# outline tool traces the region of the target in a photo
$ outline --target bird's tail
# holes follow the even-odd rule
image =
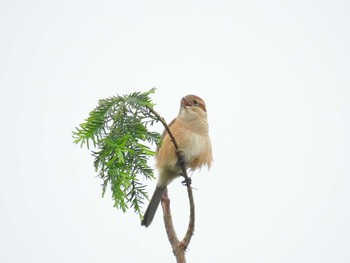
[[[157,186],[152,197],[150,202],[148,206],[141,222],[141,225],[147,227],[150,225],[154,217],[160,202],[163,195],[166,189],[166,186]]]

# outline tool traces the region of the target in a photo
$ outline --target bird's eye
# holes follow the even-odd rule
[[[200,103],[196,100],[194,100],[192,101],[194,106],[198,106],[199,104]]]

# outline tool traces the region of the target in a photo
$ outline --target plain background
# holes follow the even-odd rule
[[[164,229],[160,211],[149,229],[141,227],[139,217],[131,211],[124,214],[114,208],[109,192],[102,200],[100,182],[96,176],[89,151],[73,144],[71,133],[87,116],[101,98],[158,88],[153,98],[159,112],[170,122],[177,114],[181,97],[188,94],[200,95],[206,101],[215,162],[209,173],[206,169],[192,174],[196,206],[196,230],[188,251],[188,262],[270,262],[350,262],[350,176],[349,106],[350,70],[350,1],[344,1],[151,1],[87,1],[77,0],[45,1],[1,0],[0,7],[1,158],[0,209],[0,262],[175,262]],[[170,188],[173,215],[179,237],[183,236],[188,218],[188,208],[185,189],[177,179]],[[156,183],[152,181],[147,183],[151,193]],[[153,128],[161,133],[162,127],[158,124]]]

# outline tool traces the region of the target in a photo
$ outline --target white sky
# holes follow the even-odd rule
[[[207,103],[215,163],[210,171],[203,170],[193,175],[196,207],[196,231],[187,254],[188,262],[206,263],[213,262],[277,262],[350,262],[350,167],[349,163],[350,151],[350,96],[350,1],[200,1],[178,1],[170,3],[163,1],[88,1],[76,0],[44,1],[2,0],[0,4],[0,70],[2,137],[0,200],[0,262],[175,262],[164,230],[160,210],[149,229],[141,228],[138,216],[132,212],[124,214],[114,208],[110,197],[101,198],[101,183],[93,169],[90,153],[72,143],[71,132],[97,104],[98,99],[157,87],[157,92],[153,97],[157,109],[169,121],[177,115],[180,97],[191,93],[201,96]],[[188,219],[186,191],[178,179],[170,187],[174,220],[179,236],[183,236]],[[149,182],[149,190],[153,192],[154,182]],[[154,128],[161,131],[160,125]]]

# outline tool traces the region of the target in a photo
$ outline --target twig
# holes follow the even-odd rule
[[[151,113],[153,113],[157,118],[163,125],[170,137],[174,145],[177,157],[178,157],[182,172],[182,175],[185,179],[185,185],[187,186],[187,190],[189,199],[190,209],[190,217],[188,227],[185,235],[183,239],[179,243],[173,224],[170,209],[170,200],[168,196],[167,189],[162,199],[163,217],[165,226],[169,241],[173,249],[173,251],[178,263],[186,263],[185,252],[190,242],[194,232],[195,222],[195,207],[192,189],[191,185],[191,181],[187,174],[187,172],[183,158],[184,158],[172,133],[171,132],[169,127],[163,118],[151,107],[147,107]]]
[[[163,117],[160,116],[153,108],[146,106],[149,111],[154,114],[157,118],[163,125],[166,130],[171,138],[172,141],[176,150],[177,152],[178,150],[178,145],[174,137],[171,132],[169,127]],[[187,176],[187,173],[186,174]]]

